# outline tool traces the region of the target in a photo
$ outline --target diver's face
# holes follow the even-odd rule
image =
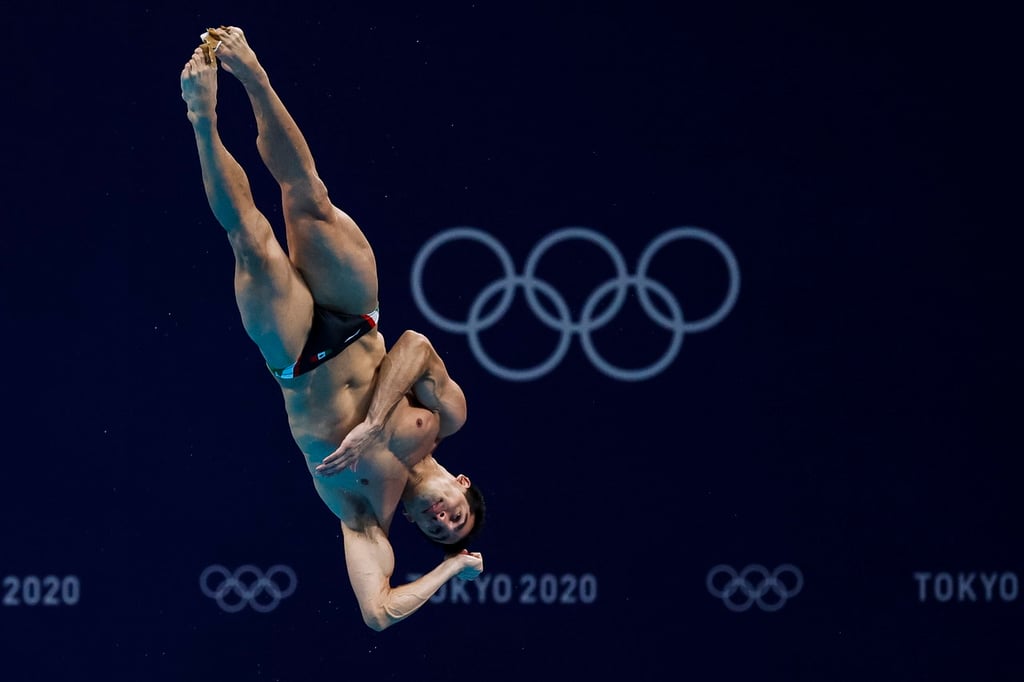
[[[464,491],[471,485],[469,479],[462,474],[453,478],[432,481],[421,484],[413,497],[405,502],[405,514],[429,539],[446,544],[450,544],[459,541],[472,530],[474,522]]]

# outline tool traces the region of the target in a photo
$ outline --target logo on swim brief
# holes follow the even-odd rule
[[[236,613],[248,607],[260,613],[267,613],[276,609],[282,600],[293,594],[297,586],[297,576],[289,566],[279,564],[272,566],[265,572],[255,566],[246,564],[233,571],[221,565],[210,565],[200,574],[199,583],[203,594],[213,599],[222,610],[229,613]]]
[[[706,587],[711,595],[721,600],[730,611],[739,612],[747,611],[755,605],[763,611],[772,612],[779,610],[802,590],[804,579],[800,569],[791,564],[783,564],[771,571],[762,565],[756,564],[749,565],[738,572],[730,566],[721,564],[713,567],[706,576]]]
[[[507,380],[524,382],[539,379],[556,368],[568,352],[573,337],[578,335],[584,352],[594,367],[610,378],[625,381],[645,381],[663,372],[677,357],[685,334],[707,331],[723,320],[735,305],[740,289],[740,272],[735,256],[727,244],[708,230],[696,227],[680,227],[668,230],[655,237],[642,252],[634,272],[629,271],[622,253],[610,239],[595,230],[582,227],[562,228],[548,235],[534,246],[527,259],[524,272],[518,272],[508,251],[501,242],[485,231],[471,227],[454,227],[435,235],[420,248],[413,265],[411,279],[413,297],[423,315],[441,329],[466,336],[474,356],[493,375]],[[682,240],[703,242],[718,252],[728,270],[728,287],[723,300],[708,316],[690,320],[685,318],[679,301],[670,289],[647,274],[652,262],[665,245]],[[450,319],[437,311],[424,294],[424,272],[431,257],[442,246],[465,240],[481,243],[496,256],[504,274],[476,293],[465,320]],[[614,266],[615,274],[592,291],[586,299],[578,318],[574,318],[564,296],[552,284],[536,275],[538,264],[551,247],[570,240],[589,242],[603,250]],[[507,313],[519,288],[523,291],[530,311],[545,326],[561,334],[556,347],[547,359],[531,367],[508,367],[496,361],[484,348],[481,334],[498,323]],[[607,360],[597,349],[592,335],[609,324],[623,308],[629,291],[635,291],[641,308],[654,324],[672,334],[662,356],[645,367],[621,367]],[[554,308],[554,314],[540,302],[542,298]],[[485,311],[488,304],[497,297],[497,304]],[[655,304],[660,303],[667,313]]]

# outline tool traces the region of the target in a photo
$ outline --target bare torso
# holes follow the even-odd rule
[[[385,343],[380,333],[374,330],[356,341],[339,355],[312,371],[292,380],[280,380],[293,438],[305,457],[311,476],[316,465],[337,449],[346,435],[365,418],[377,379],[379,366],[385,353]],[[359,529],[367,522],[376,523],[387,533],[408,479],[409,467],[421,460],[432,450],[439,431],[439,420],[436,413],[414,404],[407,396],[396,407],[385,425],[381,445],[362,454],[354,473],[349,469],[329,478],[314,476],[314,485],[325,504],[350,528]]]

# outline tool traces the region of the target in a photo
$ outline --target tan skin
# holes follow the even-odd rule
[[[446,557],[439,565],[411,584],[390,585],[396,561],[387,535],[400,502],[405,515],[430,537],[449,544],[467,535],[474,522],[463,492],[471,485],[466,475],[452,475],[432,457],[437,442],[460,429],[466,418],[466,399],[427,338],[406,330],[388,352],[376,327],[329,361],[295,379],[278,379],[294,440],[302,452],[321,499],[340,519],[349,579],[366,624],[378,632],[410,616],[452,577],[474,580],[484,569],[480,553],[465,552]],[[212,63],[198,47],[181,72],[181,91],[195,135],[205,189],[212,212],[225,230],[235,258],[234,288],[244,327],[271,367],[287,367],[298,357],[310,329],[314,301],[323,307],[353,314],[368,313],[378,306],[375,254],[355,221],[331,202],[302,134],[279,98],[240,28],[223,26],[208,33],[218,44]],[[245,172],[225,148],[219,134],[216,107],[219,70],[234,76],[245,88],[257,120],[259,153],[280,187],[288,251],[277,240],[268,219],[256,208]]]

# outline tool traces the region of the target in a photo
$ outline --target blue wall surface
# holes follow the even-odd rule
[[[1011,146],[1008,97],[1017,86],[1008,19],[983,8],[953,11],[763,3],[488,3],[327,3],[90,7],[33,3],[9,15],[4,136],[2,314],[6,396],[0,504],[0,681],[71,680],[556,680],[611,676],[632,680],[1020,680],[1024,618],[1024,552],[1021,548],[1020,393],[1019,157]],[[347,581],[337,521],[317,497],[287,427],[280,392],[242,328],[233,297],[231,250],[207,205],[177,76],[207,26],[242,26],[308,140],[333,200],[357,219],[376,249],[381,285],[381,330],[390,343],[410,327],[428,335],[468,397],[469,421],[437,454],[450,470],[468,472],[486,493],[485,572],[475,583],[452,582],[412,618],[380,634],[365,628]],[[279,195],[256,153],[254,118],[240,86],[221,72],[219,116],[225,142],[249,173],[258,205],[281,228]],[[393,537],[400,580],[429,570],[438,559],[406,523],[395,522]]]

